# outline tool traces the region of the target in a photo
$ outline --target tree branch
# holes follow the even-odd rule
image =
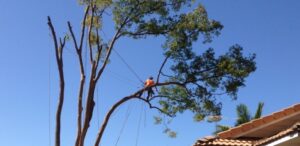
[[[158,84],[160,77],[160,76],[162,72],[162,70],[170,56],[169,55],[167,56],[166,57],[163,62],[159,70],[157,77],[157,81],[156,81]]]
[[[110,110],[108,112],[105,117],[101,127],[100,128],[97,136],[96,141],[94,146],[99,146],[99,144],[100,142],[107,125],[108,122],[112,114],[116,109],[118,107],[129,100],[134,98],[142,100],[146,102],[150,101],[143,98],[141,98],[142,93],[148,89],[149,88],[151,88],[157,86],[171,85],[172,84],[177,85],[184,86],[184,84],[177,82],[166,82],[164,83],[157,83],[151,86],[143,88],[139,90],[133,94],[129,96],[127,96],[123,98],[114,104]],[[149,107],[153,109],[156,109],[166,114],[169,114],[162,111],[164,110],[158,108],[158,107],[152,105],[148,103]]]
[[[79,48],[81,52],[82,50],[82,49],[84,37],[86,24],[86,20],[90,7],[91,6],[87,6],[84,16],[84,20],[82,25],[81,36],[80,41],[80,45]]]
[[[136,97],[139,99],[143,101],[148,104],[150,109],[155,109],[164,114],[170,117],[174,117],[174,115],[172,115],[166,112],[160,108],[156,106],[155,107],[152,103],[151,105],[151,101],[149,99],[145,99],[141,97]]]
[[[161,72],[161,76],[162,75],[166,77],[172,78],[173,76],[165,74],[166,73]]]
[[[80,136],[81,136],[82,122],[82,109],[83,111],[82,103],[83,93],[85,81],[86,75],[85,77],[85,72],[83,63],[82,54],[82,46],[84,38],[86,24],[86,20],[88,12],[90,7],[88,5],[87,7],[84,15],[82,28],[81,31],[80,46],[78,47],[76,38],[75,36],[70,22],[68,20],[68,27],[71,34],[71,36],[73,40],[76,51],[78,58],[80,66],[80,72],[81,76],[79,88],[78,98],[77,113],[78,111],[77,120],[77,134],[76,139],[75,146],[79,146]]]

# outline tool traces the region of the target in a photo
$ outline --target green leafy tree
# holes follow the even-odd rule
[[[118,0],[114,1],[110,0],[79,0],[80,4],[85,7],[81,29],[77,37],[74,32],[70,21],[68,24],[69,35],[60,38],[56,36],[56,32],[50,17],[48,17],[48,24],[52,33],[60,81],[59,101],[56,116],[55,145],[60,146],[61,114],[63,107],[65,87],[64,70],[63,65],[64,61],[63,57],[65,44],[68,38],[73,42],[79,63],[80,79],[78,92],[77,123],[77,133],[75,146],[83,146],[93,117],[95,103],[94,98],[95,88],[101,79],[103,73],[109,62],[112,50],[119,39],[127,37],[136,40],[153,36],[159,36],[164,38],[164,42],[162,46],[164,60],[161,64],[160,68],[157,72],[156,83],[150,87],[141,88],[135,92],[121,98],[108,109],[107,113],[96,137],[95,146],[98,146],[101,141],[104,132],[112,114],[116,109],[124,103],[135,99],[142,101],[148,104],[150,109],[156,109],[162,114],[166,115],[173,118],[179,113],[186,111],[190,111],[195,114],[194,118],[198,121],[203,119],[209,115],[221,115],[222,103],[216,97],[222,95],[227,95],[233,99],[237,98],[237,93],[239,88],[245,86],[245,78],[256,69],[254,53],[247,56],[243,55],[243,48],[237,44],[230,47],[228,52],[222,55],[216,56],[213,47],[202,51],[192,44],[201,39],[205,44],[211,42],[213,37],[218,36],[223,27],[220,22],[209,18],[205,8],[200,4],[192,0]],[[103,31],[103,20],[105,14],[113,14],[105,16],[111,18],[115,29],[115,33],[109,41],[104,41],[98,31]],[[85,65],[83,62],[83,45],[86,41],[88,45],[88,56],[90,64]],[[155,96],[149,97],[143,97],[143,92],[152,87],[156,87],[159,91]],[[167,133],[172,137],[176,136],[175,132],[171,131]],[[83,90],[87,90],[86,98],[83,98]],[[83,99],[86,99],[84,109],[83,108]],[[167,66],[166,61],[173,65]]]
[[[248,122],[252,120],[257,119],[261,117],[264,104],[263,102],[259,102],[254,116],[251,116],[250,112],[249,112],[248,108],[245,104],[241,104],[237,105],[236,110],[237,116],[237,120],[235,124],[235,126],[239,126],[240,125]],[[216,128],[215,134],[225,131],[231,128],[230,126],[221,125],[217,125]]]

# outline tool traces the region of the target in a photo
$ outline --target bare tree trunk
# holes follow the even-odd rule
[[[60,85],[59,98],[57,110],[56,115],[56,120],[55,139],[55,146],[60,146],[60,140],[61,122],[61,116],[64,100],[64,95],[65,83],[64,79],[63,62],[63,49],[65,45],[66,38],[65,36],[63,40],[60,39],[60,45],[58,45],[57,37],[55,31],[50,18],[48,15],[48,24],[51,30],[52,35],[54,43],[55,49],[55,53],[58,70],[59,71]]]
[[[56,115],[56,124],[55,139],[55,146],[60,146],[60,139],[61,123],[61,116],[64,100],[64,89],[65,85],[63,77],[62,78],[61,80],[60,78],[60,88],[59,99]]]
[[[100,77],[102,74],[108,63],[109,58],[114,45],[116,40],[118,39],[121,29],[118,29],[118,30],[112,40],[109,47],[108,46],[108,51],[105,57],[104,62],[102,66],[98,72],[97,68],[99,64],[99,57],[101,56],[98,56],[98,59],[96,59],[94,60],[92,56],[93,56],[91,46],[90,44],[90,60],[92,65],[90,79],[89,84],[89,88],[88,92],[86,105],[85,109],[85,116],[83,126],[81,132],[79,143],[79,146],[83,146],[84,144],[85,137],[87,133],[88,129],[90,125],[90,122],[92,118],[95,104],[94,99],[94,94],[97,82],[98,82]],[[100,50],[101,51],[101,50],[98,45],[98,51]],[[90,43],[91,43],[90,40],[91,41],[89,37],[89,42]],[[93,17],[95,15],[92,15],[92,19]],[[100,52],[98,52],[98,54],[102,53]],[[93,27],[92,25],[89,27]],[[99,36],[96,37],[99,38]],[[89,34],[91,33],[90,31]]]
[[[81,132],[81,134],[79,142],[79,146],[83,146],[84,144],[85,137],[87,133],[88,129],[90,125],[90,122],[92,118],[95,103],[94,100],[94,94],[96,85],[96,81],[94,80],[96,71],[95,68],[95,63],[93,63],[92,66],[91,74],[89,84],[89,88],[88,92],[86,105],[85,116],[83,126]]]

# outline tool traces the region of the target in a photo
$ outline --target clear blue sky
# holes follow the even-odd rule
[[[82,16],[82,8],[73,0],[28,0],[24,1],[0,0],[0,92],[0,146],[49,146],[49,103],[51,111],[51,139],[54,135],[54,117],[57,100],[57,74],[54,57],[52,41],[47,24],[46,17],[50,15],[60,35],[67,32],[66,21],[70,20],[73,24],[75,29],[78,29],[80,20]],[[200,45],[199,51],[213,46],[219,52],[224,52],[230,45],[238,43],[244,47],[246,53],[257,53],[257,71],[247,79],[247,87],[240,89],[238,101],[232,101],[226,97],[219,97],[224,101],[223,108],[224,120],[219,123],[233,125],[235,118],[235,105],[242,103],[248,104],[252,112],[259,101],[265,102],[264,115],[274,112],[300,102],[300,84],[300,42],[299,38],[300,30],[300,1],[296,0],[246,0],[242,1],[234,0],[202,0],[211,18],[218,20],[225,26],[220,37],[216,38],[212,44]],[[198,138],[211,134],[215,126],[204,122],[194,123],[189,112],[177,117],[170,126],[179,133],[177,139],[171,139],[162,133],[163,127],[154,125],[152,118],[156,112],[148,111],[144,112],[142,104],[138,101],[123,105],[113,117],[104,137],[102,146],[114,146],[123,123],[128,105],[131,112],[118,146],[134,146],[138,139],[138,146],[191,146]],[[99,88],[99,115],[103,116],[106,109],[116,100],[135,91],[141,85],[121,61],[113,54],[111,61]],[[139,41],[135,41],[123,39],[118,43],[115,49],[123,56],[142,78],[155,74],[162,59],[158,37]],[[65,55],[66,60],[65,65],[67,77],[66,102],[63,110],[62,145],[67,146],[73,145],[76,126],[76,97],[79,78],[77,64],[72,45],[68,45]],[[97,120],[94,120],[87,141],[94,140],[98,127]],[[137,140],[137,133],[140,114],[141,116],[140,134]],[[107,37],[111,37],[113,31],[107,28]]]

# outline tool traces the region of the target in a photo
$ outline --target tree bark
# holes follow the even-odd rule
[[[91,119],[92,119],[94,107],[95,104],[94,99],[94,94],[96,85],[96,81],[94,80],[96,72],[95,67],[96,66],[95,62],[93,62],[92,67],[90,79],[89,84],[89,88],[87,98],[86,105],[85,116],[83,126],[81,132],[81,134],[79,142],[79,146],[83,146],[84,144],[85,137],[87,133],[88,129],[89,128]]]
[[[81,135],[82,123],[82,112],[83,108],[82,106],[83,92],[85,80],[85,75],[82,74],[81,76],[80,87],[79,91],[78,104],[78,108],[77,123],[77,134],[75,146],[78,146],[79,144],[80,139]]]

